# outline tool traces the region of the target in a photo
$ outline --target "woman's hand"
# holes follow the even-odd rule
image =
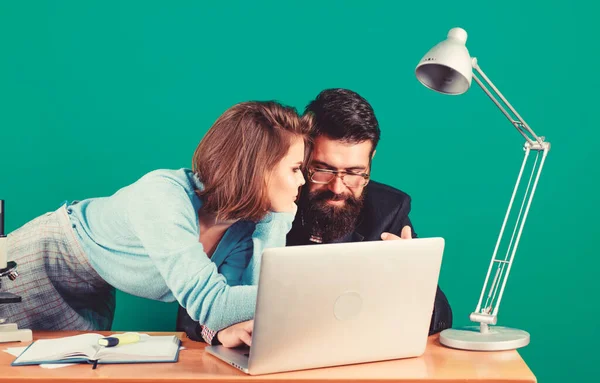
[[[233,348],[238,347],[244,345],[251,346],[253,328],[254,320],[250,320],[244,322],[238,323],[222,330],[217,333],[217,338],[221,344],[225,347],[229,348]]]

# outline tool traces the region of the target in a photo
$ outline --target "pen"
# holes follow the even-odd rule
[[[108,337],[100,338],[97,343],[102,346],[109,347],[113,347],[118,345],[122,345],[135,343],[140,341],[140,335],[136,333],[126,333],[122,334],[116,334],[112,336]]]

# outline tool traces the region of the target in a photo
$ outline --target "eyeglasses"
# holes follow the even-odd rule
[[[364,187],[369,183],[369,174],[365,173],[355,173],[343,171],[338,171],[326,169],[309,169],[308,173],[310,181],[317,184],[328,184],[338,177],[342,180],[343,184],[350,188]]]

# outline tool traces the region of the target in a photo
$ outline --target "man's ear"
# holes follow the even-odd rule
[[[371,159],[372,160],[375,155],[376,151],[375,149],[372,154]]]

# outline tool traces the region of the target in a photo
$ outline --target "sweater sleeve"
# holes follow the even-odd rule
[[[191,317],[210,328],[218,330],[253,317],[256,303],[256,286],[229,286],[223,276],[219,274],[215,265],[208,257],[199,241],[197,215],[186,191],[181,185],[167,178],[156,177],[144,181],[128,191],[126,208],[129,224],[133,232],[139,239],[151,260],[154,262],[166,284],[178,302],[184,307]]]

